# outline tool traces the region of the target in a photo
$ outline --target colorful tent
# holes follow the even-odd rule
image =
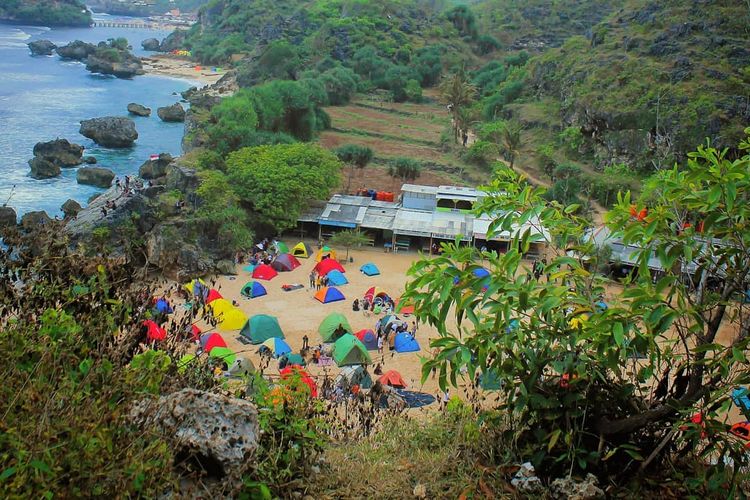
[[[365,346],[354,336],[347,333],[340,338],[334,343],[333,352],[333,356],[334,360],[338,366],[357,365],[371,364],[371,358]]]
[[[317,252],[316,259],[318,262],[329,259],[332,260],[336,260],[336,251],[327,246],[324,246]]]
[[[219,318],[223,313],[230,310],[234,307],[231,302],[227,300],[222,298],[218,298],[210,302],[209,304],[215,317]]]
[[[194,295],[198,295],[195,290],[195,285],[198,284],[202,287],[207,287],[206,283],[201,279],[196,279],[192,280],[188,283],[182,286],[189,292],[189,293]]]
[[[228,370],[231,376],[239,377],[244,376],[248,376],[255,372],[255,367],[253,363],[250,359],[245,357],[241,355],[237,355],[235,360],[233,364],[229,366]]]
[[[277,256],[275,260],[271,263],[271,267],[277,271],[282,272],[286,272],[291,271],[301,265],[299,261],[292,255],[288,253],[284,253]]]
[[[208,333],[201,335],[200,340],[201,346],[204,351],[209,352],[216,347],[227,347],[226,343],[222,336],[217,333]]]
[[[368,389],[372,388],[373,382],[370,375],[364,366],[358,365],[346,366],[342,367],[338,376],[335,382],[335,386],[342,386],[349,388],[354,385],[358,385],[363,389]]]
[[[369,302],[374,303],[376,298],[388,298],[388,295],[386,291],[379,287],[373,286],[368,289],[364,294],[364,298],[368,300]]]
[[[223,313],[219,318],[218,328],[223,331],[227,331],[240,330],[247,320],[247,316],[239,309],[234,307],[232,309]]]
[[[343,274],[346,270],[336,260],[332,259],[326,259],[320,262],[313,268],[317,273],[322,276],[327,275],[331,270],[337,270]]]
[[[325,343],[337,341],[344,333],[352,333],[352,329],[348,321],[344,315],[340,313],[331,313],[321,322],[318,328],[318,332]]]
[[[277,271],[269,265],[265,264],[260,264],[253,270],[252,277],[255,279],[270,280],[278,275]]]
[[[256,281],[248,282],[243,286],[240,294],[246,297],[254,298],[266,295],[267,293],[266,289],[264,288],[262,284]]]
[[[209,290],[206,296],[205,301],[206,303],[210,303],[223,298],[221,294],[216,290],[214,289],[210,289],[212,290]]]
[[[161,327],[152,320],[146,320],[142,323],[147,329],[147,337],[149,341],[161,341],[165,340],[167,335],[166,330]]]
[[[400,298],[396,302],[396,306],[395,311],[407,315],[414,314],[415,306],[409,302],[402,301]]]
[[[196,325],[192,324],[189,328],[188,330],[192,340],[194,341],[198,341],[200,336],[202,332],[200,328]]]
[[[399,353],[411,352],[415,352],[420,351],[421,348],[415,338],[411,334],[404,332],[400,332],[402,333],[397,334],[394,341],[395,350]]]
[[[276,337],[272,337],[263,342],[262,345],[268,348],[271,352],[273,356],[277,358],[292,352],[291,348],[283,339]]]
[[[276,317],[263,314],[259,314],[251,317],[242,328],[240,334],[248,339],[254,344],[260,344],[269,339],[275,337],[283,339],[284,335]]]
[[[390,370],[385,373],[378,379],[380,383],[384,385],[388,385],[395,388],[402,388],[402,389],[407,387],[406,383],[399,372],[395,370]]]
[[[287,365],[292,365],[305,366],[306,364],[305,360],[300,354],[296,353],[290,353],[282,357],[286,359],[285,360]]]
[[[481,267],[474,269],[472,272],[475,277],[480,278],[484,278],[489,276],[490,272],[486,269],[482,267]]]
[[[209,354],[209,357],[221,360],[227,365],[227,370],[235,363],[236,359],[236,354],[230,349],[226,347],[214,347]]]
[[[327,274],[328,279],[330,284],[335,286],[339,286],[343,285],[348,284],[347,278],[339,271],[334,269]]]
[[[158,312],[166,314],[172,313],[173,309],[170,305],[166,298],[159,298],[155,303],[155,308]]]
[[[308,244],[303,242],[299,242],[298,244],[294,246],[291,253],[296,257],[303,258],[308,258],[313,254],[313,250]]]
[[[324,304],[337,301],[345,300],[345,296],[335,287],[330,286],[322,288],[315,294],[315,298],[319,301]]]
[[[292,365],[280,370],[281,380],[287,380],[292,379],[296,376],[300,377],[301,382],[309,388],[312,397],[317,397],[318,393],[316,384],[313,378],[302,368],[296,365]]]
[[[245,271],[251,273],[254,271],[255,267],[258,267],[254,264],[248,264],[242,268],[244,272]]]
[[[377,350],[378,344],[377,338],[373,331],[369,329],[365,329],[358,331],[355,335],[365,346],[369,350]]]
[[[275,244],[276,249],[277,253],[282,254],[289,254],[289,250],[288,246],[284,243],[278,240]]]
[[[380,272],[376,265],[372,263],[365,263],[359,270],[367,276],[373,276],[380,275]]]

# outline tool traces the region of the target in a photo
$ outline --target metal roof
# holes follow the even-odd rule
[[[469,214],[465,214],[460,212],[433,212],[432,217],[431,232],[433,236],[445,239],[454,239],[459,235],[467,237],[470,239],[473,235],[473,216]]]
[[[316,201],[307,206],[307,207],[298,218],[298,221],[303,222],[315,222],[317,223],[323,211],[326,207],[326,202],[318,202]]]
[[[414,236],[424,236],[429,237],[432,232],[432,212],[406,209],[401,208],[397,212],[393,222],[393,232],[396,234]]]
[[[510,231],[496,231],[489,240],[492,241],[510,241],[513,236],[521,235],[528,230],[533,235],[538,234],[542,235],[545,240],[549,240],[549,232],[542,225],[538,217],[534,216],[525,223],[520,226],[516,226]],[[473,221],[473,233],[475,238],[488,239],[488,234],[490,223],[494,220],[485,214]]]
[[[457,200],[465,200],[474,201],[485,194],[474,188],[455,186],[438,186],[436,194],[436,198],[445,198]]]
[[[396,205],[388,202],[374,202],[366,210],[364,218],[361,225],[362,228],[381,229],[389,230],[392,229],[394,220],[399,209]],[[385,204],[394,206],[382,206]]]
[[[400,187],[402,192],[406,192],[426,194],[435,194],[438,192],[438,188],[434,186],[419,185],[409,184],[404,184]]]

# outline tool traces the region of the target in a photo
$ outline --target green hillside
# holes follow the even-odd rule
[[[0,6],[0,20],[39,25],[54,26],[88,26],[91,22],[91,15],[84,3],[78,0],[4,0]]]

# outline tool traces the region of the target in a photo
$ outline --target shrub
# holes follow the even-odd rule
[[[468,162],[479,166],[486,167],[493,161],[496,159],[499,153],[497,145],[483,140],[476,141],[462,153],[462,159]]]

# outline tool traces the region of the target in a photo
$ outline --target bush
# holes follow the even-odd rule
[[[461,154],[463,160],[479,166],[486,167],[497,158],[499,153],[497,145],[483,140],[477,140]]]
[[[495,50],[499,49],[501,46],[500,42],[495,38],[487,34],[485,34],[480,36],[477,40],[477,52],[481,55],[486,55]]]
[[[570,154],[575,156],[578,155],[579,149],[584,143],[584,137],[580,127],[571,126],[564,129],[558,136],[558,140],[561,146],[563,146]]]

